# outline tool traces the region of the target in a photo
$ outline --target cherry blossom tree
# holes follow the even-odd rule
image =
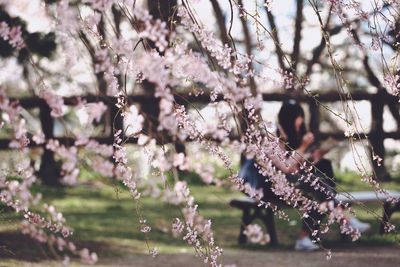
[[[11,134],[11,140],[5,144],[14,151],[18,161],[0,174],[0,202],[23,215],[22,232],[57,249],[67,264],[71,255],[77,255],[86,263],[96,263],[97,254],[84,248],[78,248],[67,238],[72,234],[63,215],[52,206],[41,202],[41,196],[30,191],[39,174],[46,183],[77,187],[81,168],[89,166],[92,171],[119,181],[126,186],[135,202],[140,202],[143,195],[157,187],[164,189],[154,196],[182,208],[182,218],[171,218],[171,229],[175,236],[184,239],[203,262],[210,266],[222,266],[219,257],[223,252],[212,232],[212,221],[202,216],[183,176],[188,171],[196,172],[208,184],[234,187],[255,199],[261,207],[271,209],[283,220],[288,216],[277,205],[262,200],[262,193],[253,189],[239,177],[232,158],[223,148],[229,145],[245,157],[254,158],[260,163],[260,172],[269,177],[274,193],[305,218],[312,209],[328,215],[328,222],[321,226],[322,233],[335,223],[355,240],[361,235],[343,220],[344,210],[329,203],[319,203],[302,194],[273,163],[271,159],[291,157],[304,162],[302,179],[319,191],[325,188],[309,173],[313,165],[301,157],[282,150],[270,118],[263,118],[261,110],[264,98],[275,95],[266,93],[265,88],[279,89],[277,98],[294,97],[309,101],[311,114],[310,128],[320,139],[318,109],[323,109],[347,127],[346,135],[352,148],[356,140],[362,142],[370,151],[355,151],[356,156],[371,152],[373,171],[363,162],[357,166],[363,181],[368,182],[373,190],[387,195],[389,200],[396,201],[376,180],[389,177],[382,162],[384,158],[383,135],[383,107],[387,105],[399,128],[399,81],[398,54],[399,4],[395,1],[383,0],[367,5],[356,0],[294,1],[289,5],[294,14],[294,28],[285,32],[279,12],[274,9],[275,1],[173,1],[95,0],[39,1],[44,31],[33,31],[18,12],[18,2],[0,1],[0,54],[3,58],[2,68],[22,69],[22,83],[12,84],[16,77],[6,70],[2,75],[0,106],[3,128]],[[358,87],[375,88],[376,92],[372,98],[372,127],[368,137],[354,104]],[[226,180],[216,179],[212,166],[199,164],[196,153],[189,154],[184,147],[190,141],[220,161],[230,174]],[[146,156],[148,164],[159,174],[153,179],[143,179],[129,160],[126,148],[132,142]],[[331,85],[325,99],[338,99],[344,108],[338,113],[322,102],[318,95],[322,83]],[[249,225],[244,232],[253,242],[266,243],[268,238],[257,225]],[[43,147],[41,168],[36,172],[27,156],[30,147]],[[41,127],[33,129],[25,114],[27,107],[40,106]],[[143,235],[151,234],[151,222],[146,220],[145,213],[137,212]],[[216,109],[213,119],[204,118],[195,102]],[[216,30],[204,19],[203,9],[213,13]],[[67,122],[71,113],[81,114],[78,128]],[[63,126],[64,136],[54,136],[55,123]],[[315,46],[311,46],[306,28],[313,34],[318,33]],[[167,186],[166,175],[174,173],[175,183]],[[158,251],[148,243],[149,255],[156,256]],[[28,98],[18,100],[11,90]],[[32,210],[38,205],[44,206],[38,214]],[[394,226],[387,223],[386,231],[394,231]],[[351,62],[361,63],[362,71],[355,66]],[[85,158],[79,157],[79,151],[85,151]]]

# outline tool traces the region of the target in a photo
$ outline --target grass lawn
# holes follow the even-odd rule
[[[147,254],[147,248],[144,235],[138,230],[139,225],[137,212],[138,208],[152,228],[147,241],[151,247],[157,247],[161,254],[170,254],[186,252],[191,253],[191,249],[183,240],[173,237],[170,231],[171,221],[176,217],[181,217],[179,208],[173,205],[166,204],[159,200],[146,197],[142,198],[140,208],[130,197],[127,191],[119,185],[112,185],[104,180],[90,180],[80,186],[72,188],[49,188],[41,187],[35,189],[42,192],[45,201],[54,205],[62,212],[67,220],[67,225],[71,226],[74,230],[73,240],[80,246],[85,246],[97,252],[100,258],[113,258],[124,257],[132,253]],[[291,250],[298,231],[301,225],[296,211],[292,209],[285,210],[291,219],[290,223],[276,218],[277,229],[280,246],[276,248],[249,244],[241,247],[237,245],[237,240],[241,217],[240,211],[229,206],[229,200],[243,195],[228,189],[194,183],[190,187],[201,214],[206,218],[212,219],[215,236],[217,244],[225,249],[239,249],[248,251],[257,250]],[[0,258],[25,259],[31,261],[47,259],[51,258],[47,249],[32,241],[27,240],[24,236],[17,234],[19,218],[16,214],[2,211],[1,215],[0,232]],[[378,234],[379,222],[370,214],[359,208],[355,207],[358,217],[362,220],[372,223],[372,230],[355,243],[343,243],[340,239],[337,229],[333,229],[323,238],[325,246],[333,248],[373,246],[379,245],[386,246],[392,246],[397,243],[395,233],[382,236]],[[339,177],[342,186],[347,190],[362,190],[366,187],[345,175]],[[392,222],[400,228],[400,213],[395,213],[392,218]],[[367,206],[381,216],[382,211],[379,204]],[[400,190],[400,184],[392,183],[384,187]]]

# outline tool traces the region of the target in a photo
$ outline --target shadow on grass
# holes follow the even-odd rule
[[[0,232],[0,259],[13,259],[21,261],[38,262],[48,260],[54,260],[61,256],[55,254],[48,248],[47,243],[41,243],[33,239],[26,235],[20,233],[14,232]],[[78,249],[87,248],[91,251],[95,251],[96,253],[107,254],[107,251],[110,251],[109,244],[104,242],[92,241],[76,241],[74,242]],[[118,252],[115,249],[114,253]]]

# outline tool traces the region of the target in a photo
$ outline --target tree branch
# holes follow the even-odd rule
[[[278,60],[279,65],[282,70],[285,70],[286,68],[284,62],[284,55],[283,51],[280,46],[279,36],[275,22],[275,19],[272,13],[268,10],[267,5],[265,8],[267,15],[268,20],[271,30],[272,35],[274,39],[274,43]]]
[[[121,10],[117,9],[116,5],[114,4],[112,7],[112,11],[114,23],[116,31],[116,34],[119,39],[121,35],[121,33],[120,26],[122,17],[122,13]]]
[[[305,74],[306,78],[307,77],[311,74],[312,70],[312,67],[318,62],[323,50],[326,46],[326,42],[324,36],[322,36],[319,45],[313,49],[313,52],[312,59],[308,62]],[[331,36],[335,35],[339,33],[343,26],[341,26],[343,25],[337,26],[332,29],[328,31],[329,35]],[[331,18],[332,11],[331,13],[332,7],[331,5],[328,15],[327,19],[325,23],[325,30],[328,26]]]
[[[220,37],[223,43],[228,45],[231,46],[231,42],[225,25],[225,18],[223,14],[222,10],[217,0],[210,0],[216,17],[217,22],[220,32]]]
[[[95,52],[96,52],[95,48],[90,42],[88,38],[82,30],[79,32],[79,36],[81,40],[85,46],[89,53],[91,58],[93,70],[95,69],[95,65],[98,63],[98,59],[96,57]],[[105,94],[107,90],[107,85],[104,79],[104,77],[103,73],[100,72],[95,74],[97,83],[98,83],[98,88],[100,93],[104,93]]]
[[[245,36],[246,53],[250,56],[252,53],[252,44],[250,32],[244,15],[240,16],[240,20],[243,28],[244,38]],[[249,83],[252,95],[255,96],[257,95],[257,87],[255,81],[253,77],[249,77]],[[253,69],[252,63],[250,62],[249,64],[249,68],[250,70]],[[243,5],[242,0],[239,0],[238,2],[242,7]]]
[[[292,67],[294,71],[296,71],[298,62],[300,45],[301,37],[302,26],[303,16],[303,0],[297,0],[297,8],[295,24],[295,34],[294,38],[293,49],[291,57]]]

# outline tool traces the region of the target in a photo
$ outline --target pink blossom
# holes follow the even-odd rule
[[[87,123],[90,124],[94,121],[99,122],[104,112],[107,110],[107,106],[102,102],[99,102],[95,103],[90,103],[86,104],[84,108],[85,108],[88,113],[89,116],[88,121]]]
[[[55,93],[48,89],[44,89],[40,94],[40,97],[44,99],[50,107],[52,111],[51,112],[51,116],[56,117],[61,117],[65,114],[66,110],[66,106],[64,104],[63,98]]]
[[[159,19],[155,20],[151,20],[151,16],[147,15],[143,16],[143,14],[141,14],[144,19],[144,30],[143,30],[139,33],[139,37],[141,38],[148,39],[154,42],[155,46],[162,52],[166,49],[168,45],[168,41],[166,40],[166,36],[168,33],[167,25],[166,22],[162,21]]]
[[[257,224],[248,224],[243,232],[243,234],[244,234],[248,237],[250,242],[253,243],[264,245],[268,243],[270,240],[269,235],[264,233],[262,230],[262,228]]]
[[[16,27],[12,27],[10,30],[9,35],[9,43],[14,47],[18,49],[19,50],[26,46],[22,37],[22,33],[20,25]]]
[[[97,12],[94,12],[94,14],[90,15],[86,18],[85,17],[85,21],[87,25],[91,30],[96,31],[97,31],[97,26],[99,23],[101,19],[101,14]]]
[[[129,108],[129,112],[122,113],[124,114],[124,122],[126,129],[126,134],[132,136],[134,136],[141,132],[143,127],[144,118],[143,116],[139,114],[138,109],[134,105]]]
[[[98,142],[94,140],[87,140],[89,141],[85,142],[85,149],[87,149],[89,151],[95,152],[95,153],[104,157],[110,157],[112,156],[114,152],[113,147],[112,145],[101,144]]]
[[[185,154],[181,153],[177,153],[179,154],[175,154],[174,157],[173,166],[178,167],[179,167],[180,170],[186,170],[188,168],[188,164],[186,158],[185,159]]]
[[[44,132],[38,131],[34,134],[36,135],[33,135],[32,140],[37,144],[43,144],[45,141],[45,135],[42,133]]]
[[[81,258],[82,263],[91,265],[95,264],[98,260],[98,258],[97,254],[93,252],[91,254],[88,249],[85,248],[80,251],[79,254]]]
[[[10,29],[7,23],[3,21],[3,22],[0,23],[0,36],[3,40],[7,41],[9,39]]]
[[[149,250],[149,253],[153,258],[157,256],[158,255],[158,251],[157,248],[153,248]]]
[[[7,41],[10,45],[18,50],[19,50],[25,47],[25,44],[23,39],[22,36],[21,26],[13,27],[10,28],[8,24],[4,21],[0,23],[0,36],[3,40]]]
[[[397,75],[388,74],[384,76],[384,84],[386,88],[390,90],[393,95],[400,96],[400,76],[398,75]]]
[[[98,173],[106,177],[112,177],[114,173],[113,174],[114,168],[114,164],[109,161],[102,159],[98,158],[94,158],[96,159],[92,160],[91,165],[92,169]]]

